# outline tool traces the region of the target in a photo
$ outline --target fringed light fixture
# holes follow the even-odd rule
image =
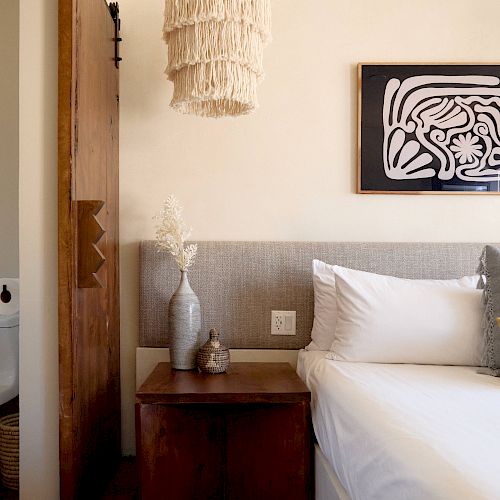
[[[264,77],[263,64],[263,48],[270,39],[271,17],[270,0],[166,0],[164,30],[164,38],[168,46],[168,63],[166,71],[167,76],[174,84],[173,98],[170,105],[179,112],[211,117],[236,116],[249,113],[258,107],[257,94],[257,84]]]

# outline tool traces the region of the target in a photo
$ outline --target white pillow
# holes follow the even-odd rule
[[[314,259],[312,263],[313,271],[314,305],[314,319],[311,334],[311,342],[306,348],[306,350],[321,350],[326,351],[330,350],[334,337],[336,322],[337,311],[334,267],[319,260]]]
[[[475,289],[478,277],[472,276],[454,280],[412,280],[380,275],[334,266],[337,300],[337,318],[335,335],[328,358],[338,360],[368,362],[480,366],[484,345],[481,329],[482,305],[480,290]]]

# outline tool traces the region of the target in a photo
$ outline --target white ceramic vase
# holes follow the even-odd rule
[[[190,286],[186,270],[181,272],[180,284],[170,300],[168,314],[170,341],[169,345],[172,368],[179,370],[190,370],[196,368],[196,356],[199,346],[199,335],[201,327],[201,317],[200,304],[198,298]]]

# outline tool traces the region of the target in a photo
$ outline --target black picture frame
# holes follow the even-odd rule
[[[500,194],[500,64],[390,63],[359,63],[358,68],[358,173],[357,192],[381,194]]]

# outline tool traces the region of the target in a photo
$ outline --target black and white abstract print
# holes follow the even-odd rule
[[[361,190],[398,191],[498,191],[500,176],[500,72],[498,66],[410,66],[364,65],[362,69],[361,152]]]

